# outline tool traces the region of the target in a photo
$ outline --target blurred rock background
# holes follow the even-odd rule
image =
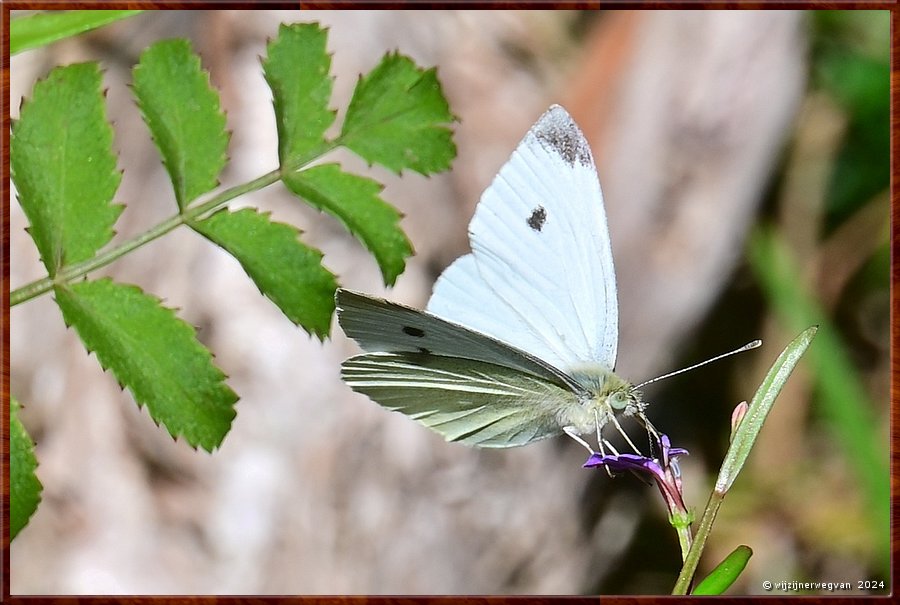
[[[451,173],[429,178],[374,169],[418,253],[388,297],[422,307],[440,270],[467,250],[466,226],[479,196],[533,121],[553,102],[565,104],[592,142],[607,205],[619,286],[621,375],[638,382],[762,337],[764,347],[646,389],[652,421],[692,454],[682,464],[688,502],[700,513],[727,445],[731,408],[751,395],[782,348],[807,325],[824,327],[776,406],[746,470],[725,502],[704,560],[706,570],[741,542],[756,553],[731,594],[763,594],[762,581],[888,579],[889,192],[888,135],[889,13],[882,11],[513,12],[463,11],[244,12],[152,11],[83,36],[11,57],[12,117],[36,80],[60,63],[100,60],[124,178],[116,200],[128,205],[117,225],[117,243],[139,234],[174,212],[171,188],[127,87],[140,50],[162,37],[190,37],[221,96],[233,136],[223,186],[239,184],[276,167],[276,135],[271,103],[258,61],[281,22],[318,21],[329,26],[339,125],[357,77],[394,48],[437,70],[455,115],[458,156]],[[210,456],[167,437],[66,330],[49,295],[11,309],[11,390],[25,407],[21,419],[35,440],[44,501],[10,549],[11,593],[421,594],[438,593],[668,593],[681,566],[678,544],[655,489],[627,476],[613,478],[581,468],[585,452],[564,438],[507,451],[480,451],[456,445],[350,391],[339,381],[339,362],[357,349],[336,329],[324,345],[292,325],[256,289],[230,256],[186,230],[171,233],[99,272],[154,292],[194,325],[241,397],[235,422],[221,449]],[[305,230],[303,241],[320,249],[343,286],[384,294],[376,264],[341,227],[273,185],[232,205],[256,205]],[[21,211],[11,202],[11,288],[44,275]],[[367,168],[348,153],[337,157],[354,170]]]

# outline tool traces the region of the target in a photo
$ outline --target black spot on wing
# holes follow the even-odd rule
[[[593,160],[589,146],[581,131],[569,115],[562,107],[552,106],[539,120],[533,127],[531,132],[544,147],[557,153],[568,165],[573,166],[577,162],[582,165],[589,167],[593,167]]]
[[[537,232],[541,231],[546,221],[547,215],[546,210],[541,206],[537,206],[534,210],[526,222],[530,228]]]
[[[415,327],[409,326],[403,326],[402,331],[406,334],[417,338],[421,338],[425,336],[425,332],[421,329]]]

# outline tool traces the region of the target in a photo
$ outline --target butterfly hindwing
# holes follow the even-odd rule
[[[613,370],[617,351],[618,318],[614,270],[603,199],[588,143],[567,112],[559,106],[552,106],[531,129],[483,195],[469,227],[472,253],[455,261],[438,280],[427,311],[503,341],[563,370],[587,362],[597,362]]]
[[[342,364],[342,379],[356,391],[364,394],[388,409],[404,413],[439,433],[449,441],[458,441],[468,445],[497,448],[518,446],[562,433],[560,411],[578,405],[577,395],[539,377],[510,368],[476,360],[421,353],[401,352],[397,353],[372,353],[354,356]]]
[[[340,288],[335,296],[339,321],[344,332],[368,352],[403,352],[463,358],[480,361],[526,373],[577,393],[583,392],[583,388],[567,375],[532,356],[495,339],[462,326],[406,306]]]

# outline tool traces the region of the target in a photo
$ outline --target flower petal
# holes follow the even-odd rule
[[[631,470],[648,472],[659,477],[662,476],[663,470],[656,460],[642,456],[633,454],[602,455],[595,452],[586,462],[583,466],[585,468],[592,468],[601,466],[605,466],[614,471],[627,471]]]

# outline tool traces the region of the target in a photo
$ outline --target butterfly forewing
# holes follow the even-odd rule
[[[514,447],[562,433],[559,411],[579,404],[575,394],[539,377],[510,368],[475,360],[420,353],[373,353],[356,356],[345,361],[342,367],[342,379],[356,391],[365,394],[386,408],[404,413],[439,433],[449,440],[481,447]]]
[[[427,311],[527,351],[550,365],[564,370],[580,364],[598,362],[613,370],[617,351],[618,319],[614,269],[601,191],[588,143],[565,109],[555,105],[534,125],[482,197],[469,228],[472,253],[457,260],[438,280]]]
[[[575,392],[583,392],[582,388],[571,377],[536,358],[495,339],[462,326],[406,306],[340,288],[335,296],[339,321],[344,332],[368,352],[405,352],[452,357],[481,361],[527,373]]]

